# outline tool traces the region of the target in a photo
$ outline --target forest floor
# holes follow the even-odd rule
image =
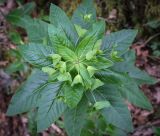
[[[5,20],[1,12],[0,15],[0,136],[29,136],[29,131],[28,133],[27,127],[28,121],[24,114],[24,116],[7,117],[5,113],[9,104],[9,102],[13,94],[20,84],[20,81],[25,79],[21,73],[19,73],[11,76],[5,72],[5,68],[11,63],[12,59],[9,57],[8,52],[10,49],[15,48],[15,46],[9,39],[7,35],[8,33],[8,27],[9,25]],[[132,136],[150,136],[154,135],[154,128],[155,126],[160,127],[160,108],[157,107],[160,105],[160,58],[155,58],[153,59],[151,55],[151,51],[146,47],[146,43],[145,40],[141,39],[141,41],[138,41],[132,46],[135,51],[136,49],[137,58],[136,62],[136,66],[143,70],[144,70],[150,75],[156,78],[158,82],[156,84],[152,85],[142,85],[141,87],[143,92],[147,95],[151,102],[154,108],[154,110],[150,112],[137,108],[130,104],[128,104],[128,106],[132,114],[135,129],[133,133],[129,135]],[[52,125],[49,129],[50,130],[38,135],[48,136],[51,134],[55,133],[55,132],[61,136],[64,135],[64,132],[56,126]],[[5,11],[4,7],[0,7],[2,11],[6,12]]]

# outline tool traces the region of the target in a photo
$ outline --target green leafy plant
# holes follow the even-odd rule
[[[133,131],[131,116],[126,105],[125,100],[126,100],[139,107],[150,110],[153,108],[144,94],[140,91],[138,85],[146,82],[149,83],[155,83],[154,79],[150,77],[144,72],[134,66],[135,58],[135,53],[129,50],[129,47],[132,43],[137,33],[137,30],[122,30],[118,32],[111,33],[110,35],[105,36],[105,21],[96,19],[96,11],[92,0],[84,0],[74,13],[71,20],[66,15],[60,8],[52,4],[50,8],[49,23],[36,19],[29,18],[31,23],[30,24],[22,17],[23,26],[26,30],[29,38],[29,44],[19,46],[19,50],[24,59],[35,67],[25,83],[22,85],[13,97],[9,106],[7,113],[10,116],[30,111],[36,108],[37,112],[36,115],[37,131],[41,132],[47,128],[59,118],[63,115],[64,119],[64,127],[69,136],[80,136],[82,130],[87,124],[87,117],[94,111],[101,118],[105,120],[106,125],[116,128],[122,132],[127,133]],[[83,132],[83,136],[88,135]]]
[[[35,3],[34,2],[30,2],[26,4],[23,5],[23,7],[21,3],[17,1],[18,5],[19,5],[18,8],[14,9],[11,11],[10,12],[6,17],[7,22],[8,21],[12,24],[16,26],[23,26],[23,24],[21,24],[21,18],[23,18],[23,17],[28,15],[31,14],[35,7]]]
[[[16,3],[18,6],[17,8],[10,11],[5,17],[8,22],[12,24],[9,29],[8,36],[11,42],[18,46],[24,44],[20,34],[19,31],[16,30],[18,26],[24,27],[24,23],[25,24],[22,20],[25,20],[25,18],[27,18],[26,21],[29,23],[29,15],[31,14],[35,7],[35,3],[33,2],[29,2],[26,4],[22,5],[23,0],[17,0]],[[10,50],[8,53],[10,57],[12,57],[13,61],[12,59],[13,62],[8,65],[5,71],[10,74],[12,74],[16,72],[27,72],[29,69],[28,65],[25,63],[23,59],[21,54],[17,48]],[[28,19],[28,22],[27,20]]]
[[[14,58],[12,63],[11,63],[6,67],[5,72],[9,74],[12,74],[16,72],[27,72],[29,69],[29,67],[27,63],[23,60],[22,56],[19,51],[20,50],[14,49],[13,49],[9,51],[9,55],[13,57]]]
[[[154,55],[151,57],[155,58],[160,56],[160,46],[158,37],[160,34],[160,33],[155,33],[157,34],[154,34],[149,42],[150,42],[149,49],[150,47],[152,51],[152,55]],[[159,29],[160,25],[160,20],[159,19],[155,19],[157,20],[150,21],[145,25],[148,26],[151,30],[151,31]]]
[[[160,136],[160,128],[158,127],[153,127],[153,129],[155,133],[156,136]]]

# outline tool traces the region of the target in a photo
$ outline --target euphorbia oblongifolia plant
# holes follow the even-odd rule
[[[37,124],[37,131],[41,132],[47,128],[61,117],[64,119],[64,126],[69,136],[80,136],[88,115],[91,108],[101,114],[104,118],[107,124],[111,124],[115,127],[118,128],[127,133],[133,131],[131,117],[126,104],[126,100],[139,107],[150,110],[153,108],[144,94],[140,91],[138,86],[143,83],[154,83],[154,80],[145,73],[134,66],[135,53],[129,49],[137,33],[137,30],[127,29],[105,35],[106,27],[105,20],[97,20],[95,8],[92,0],[84,0],[74,13],[71,20],[66,16],[65,12],[55,5],[51,4],[50,9],[49,22],[45,22],[38,19],[32,19],[28,17],[31,23],[29,23],[23,19],[24,27],[26,30],[28,35],[29,41],[26,45],[22,45],[18,48],[25,60],[31,64],[36,69],[33,69],[31,74],[26,81],[15,94],[12,99],[7,112],[8,115],[15,115],[37,109],[37,116],[36,120]]]

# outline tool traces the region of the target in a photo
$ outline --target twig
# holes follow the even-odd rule
[[[53,124],[51,126],[53,129],[54,130],[59,134],[62,134],[60,135],[65,136],[65,134],[63,132],[57,125]]]
[[[151,123],[148,123],[145,125],[139,127],[135,129],[133,133],[136,131],[140,130],[151,127],[158,125],[160,125],[160,120],[157,120]]]
[[[0,8],[0,12],[1,14],[4,18],[5,20],[5,15]]]
[[[106,18],[101,17],[97,17],[97,19],[103,20],[108,23],[115,23],[115,21],[114,20],[110,20]]]
[[[150,37],[145,41],[143,45],[145,46],[147,44],[152,40],[158,36],[160,35],[160,33],[158,33]]]
[[[160,58],[158,57],[149,55],[148,57],[153,60],[158,61],[160,62]]]

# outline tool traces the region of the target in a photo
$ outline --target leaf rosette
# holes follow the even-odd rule
[[[64,116],[64,126],[69,136],[80,136],[82,130],[86,122],[86,118],[89,111],[89,107],[91,107],[95,110],[100,112],[107,124],[111,124],[116,128],[124,132],[130,132],[133,130],[131,117],[124,100],[127,100],[133,104],[142,108],[150,110],[153,108],[152,107],[146,96],[140,91],[138,85],[146,82],[154,84],[155,80],[134,66],[135,57],[134,52],[128,49],[133,42],[138,30],[127,29],[105,35],[106,25],[104,20],[96,20],[96,11],[92,0],[84,0],[74,13],[71,20],[67,16],[63,10],[52,4],[50,8],[49,23],[27,17],[22,18],[21,23],[26,30],[29,38],[29,43],[18,47],[24,59],[36,68],[32,72],[28,79],[20,88],[13,97],[7,112],[8,116],[31,111],[33,109],[37,109],[37,131],[40,132],[47,128],[63,114]]]

